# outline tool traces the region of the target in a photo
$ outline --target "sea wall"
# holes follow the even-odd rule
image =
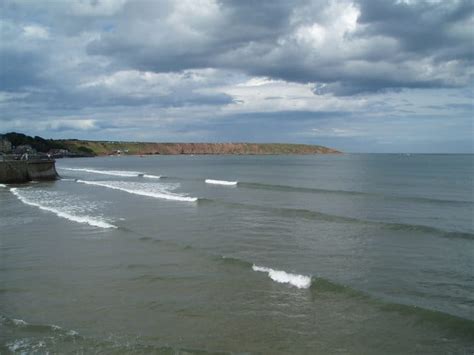
[[[21,183],[36,180],[54,180],[59,177],[55,168],[55,160],[33,160],[29,161],[13,160],[11,161],[0,161],[0,183]]]

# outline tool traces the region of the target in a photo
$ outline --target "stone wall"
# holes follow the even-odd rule
[[[11,160],[13,161],[0,161],[0,183],[21,183],[36,180],[54,180],[58,178],[58,175],[55,168],[55,160],[19,161]]]

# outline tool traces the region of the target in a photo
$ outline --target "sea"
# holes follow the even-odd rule
[[[473,197],[474,155],[370,154],[341,154],[301,156],[241,156],[235,155],[121,156],[56,160],[59,181],[0,186],[0,354],[8,354],[446,354],[474,354],[474,254]]]

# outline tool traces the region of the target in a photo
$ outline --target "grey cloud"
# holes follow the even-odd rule
[[[18,24],[37,21],[51,30],[52,36],[72,38],[88,31],[96,34],[92,40],[83,43],[87,50],[83,55],[92,63],[102,57],[109,65],[102,69],[108,72],[124,69],[159,72],[178,72],[189,69],[212,68],[241,72],[248,75],[266,76],[293,82],[326,84],[323,89],[317,89],[314,93],[331,93],[345,97],[361,93],[412,88],[461,87],[472,81],[473,72],[472,67],[474,33],[468,29],[473,17],[474,4],[468,0],[435,3],[422,1],[409,2],[360,0],[352,5],[361,11],[357,21],[361,28],[340,38],[341,43],[332,43],[319,47],[298,39],[298,31],[316,24],[325,27],[327,36],[333,36],[336,29],[329,26],[336,16],[344,15],[351,3],[345,0],[338,2],[302,0],[286,1],[240,1],[222,0],[207,8],[200,8],[192,2],[134,0],[114,3],[112,9],[100,1],[74,3],[70,6],[54,3],[39,4],[6,1],[4,17]],[[56,64],[49,59],[61,47],[44,44],[29,52],[19,52],[8,48],[2,53],[1,84],[5,90],[14,90],[49,78],[37,77]],[[2,37],[8,41],[14,41],[14,35],[3,31]],[[330,8],[336,4],[346,5],[335,11]],[[83,73],[79,72],[74,74],[78,79]],[[94,67],[80,69],[84,72]]]
[[[467,20],[472,20],[474,13],[474,2],[469,0],[443,1],[436,3],[421,1],[408,4],[403,2],[368,0],[360,0],[359,4],[361,12],[358,22],[368,26],[364,32],[368,35],[379,34],[398,39],[405,50],[421,54],[431,51],[435,51],[434,55],[443,59],[452,58],[459,59],[472,58],[472,41],[474,37],[473,33],[465,28],[463,32],[455,31],[455,26],[464,22],[468,26]]]
[[[358,22],[364,28],[346,37],[349,42],[340,46],[358,46],[358,41],[366,40],[363,49],[355,47],[352,53],[344,53],[342,49],[333,53],[325,53],[295,40],[294,34],[301,26],[329,22],[334,19],[324,17],[326,11],[333,3],[325,1],[262,1],[258,2],[242,1],[220,1],[219,6],[212,15],[206,14],[203,22],[197,21],[186,24],[188,31],[183,31],[167,21],[167,11],[173,11],[168,5],[164,13],[156,6],[151,8],[142,6],[136,1],[126,5],[117,23],[116,31],[106,33],[88,46],[88,54],[108,56],[123,67],[155,71],[177,71],[193,68],[214,67],[297,82],[318,82],[327,83],[326,91],[341,95],[351,95],[364,92],[406,88],[422,88],[464,86],[471,80],[472,71],[467,70],[473,55],[472,44],[473,36],[464,23],[472,17],[474,4],[469,1],[430,3],[420,1],[408,4],[392,1],[377,1],[361,0],[355,5],[360,11]],[[386,70],[380,70],[375,78],[372,72],[372,65],[386,65]],[[427,65],[431,66],[432,74],[420,75]]]
[[[42,58],[38,58],[38,57],[29,53],[13,51],[5,52],[7,51],[0,51],[0,90],[7,91],[16,91],[37,85],[42,85],[43,83],[41,76]]]
[[[474,3],[469,0],[437,1],[303,0],[223,0],[195,2],[182,0],[50,1],[3,0],[0,18],[0,127],[31,129],[47,118],[51,123],[49,133],[73,132],[78,117],[93,120],[95,125],[88,126],[87,137],[101,138],[101,132],[124,138],[132,131],[139,135],[196,139],[202,134],[209,139],[245,139],[251,131],[255,141],[305,141],[317,143],[326,138],[328,145],[346,144],[354,150],[357,144],[365,144],[373,151],[378,144],[376,139],[307,137],[297,135],[311,129],[314,123],[333,120],[346,124],[379,114],[380,119],[390,114],[392,122],[403,116],[407,125],[418,123],[416,132],[423,133],[432,124],[440,128],[431,135],[456,137],[468,131],[465,122],[473,107],[466,103],[472,98],[474,32],[472,28]],[[260,93],[258,87],[245,88],[253,75],[288,81]],[[434,123],[433,114],[419,122],[427,105],[442,105],[444,116]],[[46,32],[35,36],[24,31],[27,26],[37,26]],[[416,94],[418,98],[402,105],[397,96]],[[282,110],[312,110],[311,99],[323,112],[298,112]],[[303,93],[311,87],[315,96],[309,98]],[[442,121],[449,123],[450,131],[444,128]],[[359,12],[359,18],[351,18],[355,11]],[[403,108],[411,104],[409,112]],[[304,86],[287,82],[309,84]],[[427,135],[421,139],[431,141]]]

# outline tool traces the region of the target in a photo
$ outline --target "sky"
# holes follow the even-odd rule
[[[75,0],[66,1],[0,0],[0,133],[13,131],[50,138],[168,142],[272,142],[318,144],[349,152],[379,152],[472,153],[474,136],[474,0],[258,0]]]

